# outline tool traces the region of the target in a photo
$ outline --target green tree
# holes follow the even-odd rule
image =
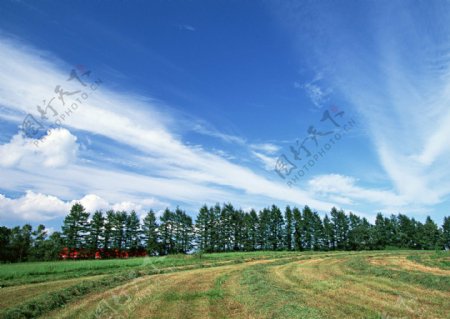
[[[294,230],[294,249],[300,251],[304,250],[303,241],[303,218],[300,210],[296,207],[294,207],[293,210]]]
[[[253,208],[248,215],[247,213],[247,219],[248,241],[248,246],[249,250],[254,251],[258,248],[258,228],[259,223],[258,216],[255,210]]]
[[[368,222],[366,218],[362,218],[362,219],[358,216],[350,212],[349,217],[349,222],[350,228],[348,238],[348,249],[353,250],[363,250],[372,248],[372,231],[370,223]]]
[[[161,224],[160,223],[161,245],[161,254],[165,255],[174,253],[175,250],[173,233],[174,229],[174,214],[167,207],[160,218]]]
[[[126,225],[128,216],[127,215],[126,211],[117,211],[114,213],[113,222],[113,237],[114,249],[116,249],[120,252],[126,248]]]
[[[267,250],[271,249],[270,244],[270,236],[271,228],[270,230],[271,219],[270,217],[271,213],[269,209],[265,208],[259,212],[259,232],[258,237],[259,245],[262,250]]]
[[[334,250],[335,248],[335,242],[333,225],[327,214],[326,214],[323,220],[324,234],[324,249],[327,250]]]
[[[90,223],[90,231],[88,239],[88,244],[89,248],[93,251],[97,251],[101,246],[101,245],[102,240],[104,240],[104,223],[105,221],[103,215],[101,211],[97,211],[93,214],[91,222]]]
[[[291,208],[288,205],[285,210],[285,215],[286,227],[285,234],[286,238],[285,241],[287,250],[292,250],[294,245],[293,245],[294,225],[293,216]]]
[[[172,224],[173,230],[172,234],[173,242],[173,251],[170,253],[187,253],[192,247],[193,231],[193,227],[192,218],[185,213],[186,212],[177,207],[174,214],[171,214]]]
[[[301,229],[303,241],[302,245],[305,250],[311,250],[313,249],[314,229],[314,218],[312,210],[307,206],[305,206],[302,213],[303,217],[302,224],[302,231]]]
[[[55,260],[59,259],[60,252],[61,252],[64,246],[64,240],[60,232],[53,232],[49,237],[44,243],[44,252],[45,250],[44,260]]]
[[[430,217],[431,216],[427,216],[426,220],[423,226],[422,235],[422,240],[421,245],[423,249],[437,249],[439,241],[440,235],[438,228],[436,224]]]
[[[414,219],[409,219],[406,215],[398,214],[397,219],[397,223],[398,227],[397,232],[397,241],[398,247],[405,248],[415,248],[416,244],[415,238],[416,230],[416,224]]]
[[[155,214],[151,209],[145,217],[143,221],[142,230],[142,237],[146,248],[147,254],[152,256],[157,254],[159,250],[159,240],[158,227]]]
[[[10,228],[1,225],[0,230],[0,261],[13,261],[13,256],[11,244],[11,240],[12,232]]]
[[[340,250],[344,250],[348,248],[348,238],[349,226],[349,222],[348,218],[342,210],[337,210],[334,206],[330,213],[332,222],[334,227],[334,237],[336,242],[335,245],[336,249]]]
[[[47,235],[47,230],[46,230],[44,225],[40,224],[36,230],[32,232],[33,239],[32,240],[32,246],[30,250],[30,256],[29,260],[36,260],[36,261],[45,259],[45,243]]]
[[[140,222],[139,218],[134,210],[132,210],[130,214],[127,216],[126,223],[126,248],[133,254],[135,254],[141,246],[140,239]]]
[[[83,248],[84,242],[84,235],[88,229],[88,221],[89,213],[86,212],[84,207],[81,204],[77,203],[72,206],[70,213],[65,217],[62,228],[66,244],[70,251]]]
[[[11,254],[10,255],[10,261],[25,261],[28,259],[30,250],[32,246],[32,225],[26,224],[21,227],[19,226],[12,228],[10,234],[10,246],[9,250]]]
[[[311,227],[312,235],[312,249],[317,251],[320,250],[324,250],[325,248],[325,244],[324,237],[325,237],[323,224],[321,219],[318,213],[317,212],[313,212],[311,221],[312,223]]]
[[[195,222],[196,234],[196,240],[197,248],[201,251],[207,252],[211,252],[212,248],[210,244],[210,234],[211,230],[210,227],[209,216],[210,212],[207,206],[205,205],[200,208],[200,209]]]
[[[108,210],[106,213],[106,217],[104,221],[104,229],[103,248],[106,250],[110,250],[113,246],[113,238],[114,236],[113,231],[115,220],[115,212],[112,210]]]
[[[441,235],[442,240],[442,244],[446,249],[450,249],[450,217],[445,217],[444,220],[444,222],[442,226],[442,237]]]

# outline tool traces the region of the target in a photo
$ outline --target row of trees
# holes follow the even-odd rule
[[[246,212],[235,208],[230,204],[201,207],[194,224],[192,218],[178,207],[173,211],[166,209],[157,221],[154,211],[149,211],[141,222],[136,212],[112,211],[103,212],[97,211],[90,215],[81,204],[75,204],[64,220],[61,232],[55,232],[48,236],[44,225],[39,225],[35,231],[30,225],[15,228],[0,227],[0,261],[48,260],[57,259],[63,255],[70,258],[114,257],[187,253],[194,250],[209,252],[270,250],[295,250],[299,251],[316,250],[359,250],[382,249],[392,247],[414,249],[441,249],[450,247],[450,217],[446,217],[441,228],[428,216],[424,223],[400,214],[386,217],[379,213],[374,224],[352,213],[346,214],[341,210],[334,208],[322,218],[307,206],[302,209],[286,207],[284,211],[274,205],[257,212],[253,210]]]
[[[445,247],[450,247],[450,217],[445,218],[443,225],[440,229],[431,218],[427,216],[425,224],[401,214],[384,217],[380,212],[377,216],[374,225],[370,224],[366,218],[361,218],[353,213],[347,214],[333,207],[330,213],[321,218],[319,214],[306,206],[301,210],[295,207],[291,209],[288,205],[283,213],[275,204],[270,208],[266,208],[257,213],[253,210],[249,212],[234,209],[232,205],[228,204],[223,206],[217,205],[213,207],[202,206],[196,221],[196,242],[199,249],[207,252],[268,250],[359,250],[382,249],[392,247],[414,249],[441,249]]]

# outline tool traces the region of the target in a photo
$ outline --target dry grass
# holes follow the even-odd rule
[[[436,267],[431,267],[411,261],[404,257],[387,257],[385,258],[372,258],[368,260],[373,264],[380,265],[388,268],[397,269],[402,269],[410,271],[415,271],[434,274],[435,275],[450,276],[450,270],[441,269]]]
[[[411,284],[402,284],[385,278],[363,275],[354,275],[347,271],[345,266],[347,258],[331,260],[325,258],[312,260],[307,262],[300,262],[271,268],[271,280],[296,292],[299,301],[310,307],[319,308],[326,313],[326,317],[331,318],[356,317],[364,317],[372,313],[373,315],[380,314],[390,318],[398,318],[402,317],[413,318],[442,318],[446,308],[450,312],[450,293],[428,289]],[[390,261],[396,261],[400,265],[410,265],[404,262],[405,258],[390,257]],[[418,272],[421,267],[414,267]],[[423,268],[429,272],[428,267]],[[384,261],[384,258],[378,259]]]

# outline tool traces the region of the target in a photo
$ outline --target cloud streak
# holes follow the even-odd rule
[[[66,198],[70,195],[73,199],[87,193],[97,194],[109,202],[120,200],[129,201],[154,196],[174,201],[196,202],[196,206],[205,201],[222,201],[238,198],[242,199],[242,204],[258,204],[264,197],[266,202],[279,201],[301,205],[307,203],[317,209],[328,210],[334,204],[314,199],[307,191],[290,189],[282,183],[271,180],[203,148],[189,146],[170,131],[166,124],[171,122],[152,100],[140,96],[114,92],[104,86],[89,97],[89,100],[64,122],[67,129],[58,131],[53,137],[64,135],[65,144],[55,138],[48,138],[48,143],[40,147],[44,155],[49,155],[39,165],[30,160],[35,154],[30,154],[28,143],[15,136],[10,143],[2,146],[6,149],[18,144],[22,150],[13,151],[21,158],[11,160],[3,175],[8,181],[4,186],[7,190],[15,191],[24,190],[31,184],[34,192],[47,193]],[[33,49],[20,46],[8,40],[0,39],[0,55],[3,62],[0,68],[0,104],[12,110],[25,113],[35,113],[35,105],[44,98],[51,97],[53,85],[67,84],[67,72],[62,70],[71,68],[63,65],[54,65],[45,60],[46,55]],[[63,149],[76,150],[75,132],[89,133],[92,138],[99,135],[140,151],[144,154],[148,154],[156,167],[144,175],[128,172],[118,169],[103,169],[101,163],[86,164],[79,160],[74,162],[67,154],[76,154]],[[231,136],[214,134],[218,137],[228,139]]]
[[[368,192],[355,187],[355,180],[347,180],[331,175],[326,178],[321,177],[312,181],[314,187],[329,185],[326,181],[332,179],[342,187],[338,191],[360,200],[379,200],[385,209],[401,211],[423,211],[446,201],[450,192],[450,147],[448,141],[450,130],[450,61],[449,57],[450,17],[450,4],[446,2],[423,3],[416,6],[382,1],[362,4],[354,8],[360,17],[349,23],[346,10],[332,2],[321,2],[307,9],[293,3],[277,6],[277,14],[294,35],[300,52],[308,42],[309,53],[307,59],[313,69],[325,69],[323,77],[333,84],[333,92],[338,94],[356,110],[361,118],[361,124],[370,140],[370,148],[374,148],[379,163],[386,175],[388,192]],[[315,39],[319,33],[321,41]]]

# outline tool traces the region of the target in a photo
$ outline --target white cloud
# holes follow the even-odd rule
[[[5,190],[19,191],[30,185],[35,192],[50,193],[65,198],[78,198],[86,194],[96,194],[108,202],[136,202],[140,199],[158,197],[170,201],[196,203],[195,207],[206,201],[238,201],[237,206],[265,202],[281,201],[285,203],[303,205],[307,203],[318,210],[328,210],[335,203],[319,200],[313,194],[301,189],[291,189],[274,175],[273,180],[257,174],[247,167],[241,166],[200,147],[190,146],[174,133],[169,126],[176,127],[174,119],[160,111],[159,105],[150,99],[110,90],[105,84],[89,96],[88,100],[64,121],[65,126],[89,133],[93,136],[100,135],[142,152],[151,164],[144,175],[112,168],[107,169],[100,163],[71,162],[77,149],[76,138],[67,130],[61,130],[55,135],[51,134],[38,148],[42,154],[43,167],[32,161],[28,162],[10,159],[8,168],[1,174],[6,178],[3,186]],[[63,72],[57,65],[46,62],[45,55],[30,48],[20,47],[13,43],[0,39],[0,57],[3,62],[0,66],[0,104],[23,113],[36,113],[34,105],[54,90],[53,86],[62,83],[67,84],[67,66]],[[203,132],[231,142],[244,143],[243,139],[211,130],[198,129]],[[268,167],[273,165],[273,159],[259,152],[257,156]],[[90,197],[84,200],[93,207],[104,205],[98,199]],[[262,147],[268,154],[276,148],[267,144]],[[27,154],[19,159],[31,157]],[[127,157],[126,153],[117,156]],[[144,166],[144,160],[139,163]]]
[[[273,171],[275,168],[276,163],[277,159],[263,154],[255,151],[253,151],[252,154],[258,158],[263,164],[265,169],[269,171]]]
[[[264,143],[260,144],[251,144],[250,147],[251,148],[257,151],[262,151],[268,154],[273,154],[277,153],[280,149],[280,147],[270,143]]]
[[[388,208],[407,212],[433,210],[433,205],[447,202],[450,191],[450,145],[447,140],[450,133],[450,61],[448,53],[450,48],[447,38],[450,33],[449,2],[437,2],[424,6],[380,4],[373,2],[370,17],[362,30],[357,31],[345,22],[348,14],[336,4],[326,3],[327,10],[323,10],[322,4],[317,4],[317,10],[301,19],[293,3],[277,7],[275,12],[294,35],[300,54],[308,46],[308,57],[311,69],[324,69],[323,76],[332,84],[337,96],[355,109],[361,119],[361,128],[371,140],[368,149],[373,148],[380,164],[386,175],[386,182],[392,184],[391,199],[382,201],[396,203]],[[321,97],[321,90],[312,86],[310,90],[313,96]],[[341,179],[342,185],[354,191],[355,185]],[[393,7],[402,15],[392,20]],[[318,41],[317,34],[321,34],[320,38],[328,41]],[[303,84],[297,83],[296,88],[304,88]],[[371,198],[378,198],[376,194],[370,193]],[[327,23],[315,23],[318,21],[327,21]]]
[[[33,192],[28,190],[25,195],[16,199],[10,199],[1,194],[0,195],[0,212],[2,220],[17,219],[27,221],[43,221],[52,219],[63,216],[68,213],[69,205],[56,197]]]
[[[127,211],[129,212],[133,210],[136,211],[141,211],[142,209],[142,205],[134,203],[128,201],[124,201],[113,205],[113,209],[117,211]]]
[[[124,210],[128,212],[134,210],[142,216],[150,209],[159,210],[169,205],[154,198],[149,198],[132,202],[129,201],[117,203],[109,203],[105,200],[97,195],[93,194],[89,194],[78,200],[66,201],[62,200],[58,197],[35,192],[28,190],[22,197],[11,199],[0,193],[0,218],[3,220],[19,220],[27,222],[40,222],[65,217],[69,212],[73,204],[78,203],[82,204],[86,211],[92,213],[98,210],[105,211],[112,209],[116,211],[120,211]]]
[[[178,26],[181,30],[191,31],[192,32],[196,31],[196,28],[191,25],[187,24],[182,24]]]
[[[63,167],[72,162],[76,157],[78,150],[77,138],[66,129],[57,128],[49,130],[46,135],[39,139],[30,139],[26,138],[20,133],[13,136],[9,143],[0,145],[0,166],[7,167],[20,166],[21,162],[31,162],[41,164],[47,167]]]
[[[311,191],[315,193],[321,193],[327,196],[331,200],[344,204],[350,204],[354,200],[358,200],[358,202],[371,202],[380,205],[379,209],[388,206],[393,206],[400,207],[406,204],[404,198],[396,195],[391,191],[372,189],[360,187],[356,185],[357,180],[355,178],[338,174],[329,174],[327,175],[322,175],[312,178],[308,183]]]
[[[105,200],[99,196],[94,194],[89,194],[77,201],[73,201],[72,200],[71,205],[78,203],[82,204],[85,209],[89,212],[93,212],[103,210],[103,211],[107,210],[111,208],[109,203]]]
[[[199,123],[196,124],[191,127],[193,131],[201,134],[221,139],[222,140],[229,143],[234,143],[243,145],[246,141],[242,138],[234,135],[226,134],[217,130],[213,128],[208,128],[204,125]]]
[[[294,87],[298,89],[303,89],[309,98],[316,107],[321,108],[329,99],[329,97],[332,93],[334,91],[330,88],[325,88],[324,89],[325,85],[319,83],[323,80],[321,72],[318,72],[312,81],[302,84],[298,82],[294,82]]]

